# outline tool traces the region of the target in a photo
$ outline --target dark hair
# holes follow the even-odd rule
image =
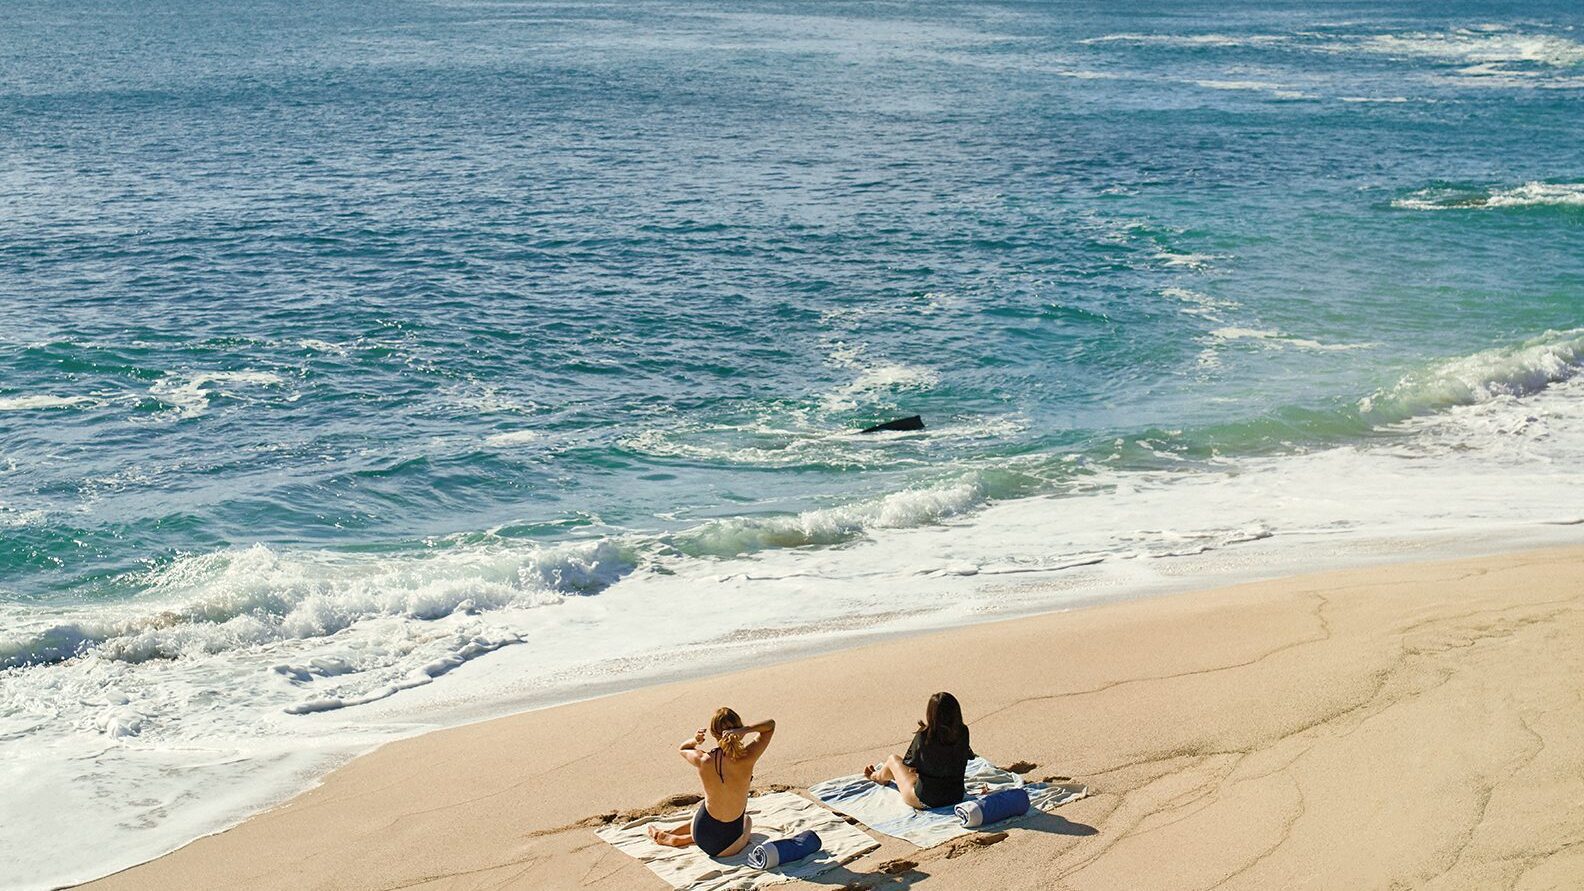
[[[950,744],[954,744],[965,737],[966,731],[959,702],[950,692],[938,692],[932,696],[928,702],[925,721],[919,722],[919,728],[924,734],[926,741]]]

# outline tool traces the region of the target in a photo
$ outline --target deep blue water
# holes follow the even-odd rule
[[[1172,429],[1184,454],[1277,449],[1363,431],[1330,413],[1424,362],[1577,325],[1584,275],[1579,202],[1440,214],[1393,207],[1393,201],[1439,186],[1478,196],[1531,183],[1584,181],[1581,17],[1573,4],[1524,4],[1521,15],[1492,4],[1290,4],[1262,11],[1177,3],[1113,14],[1108,5],[932,4],[10,3],[0,50],[0,383],[7,397],[88,397],[74,405],[0,412],[5,511],[19,520],[0,545],[4,597],[71,597],[143,562],[244,543],[393,547],[460,533],[562,537],[577,527],[675,529],[704,516],[782,512],[899,489],[965,464],[993,469],[1004,456],[1107,452],[1114,437]],[[914,411],[949,434],[884,444],[809,440]],[[1232,326],[1360,350],[1276,349],[1247,338],[1202,364],[1209,332]],[[1048,486],[1060,473],[1023,460],[995,494]],[[1173,287],[1206,297],[1213,311],[1187,315]],[[869,368],[908,371],[845,393]],[[1499,73],[1464,73],[1494,55]]]

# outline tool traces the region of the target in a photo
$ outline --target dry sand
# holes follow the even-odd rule
[[[1030,777],[1070,776],[1089,783],[1096,793],[989,846],[918,849],[892,839],[830,880],[879,888],[1206,889],[1338,888],[1582,888],[1584,869],[1584,547],[1458,561],[1345,571],[1130,602],[945,631],[712,678],[675,683],[434,733],[389,745],[331,774],[322,786],[241,825],[94,885],[105,888],[534,888],[665,889],[644,867],[596,839],[584,818],[652,806],[669,794],[695,791],[689,769],[672,751],[718,704],[734,705],[749,722],[773,716],[781,725],[756,781],[802,788],[903,748],[928,694],[948,688],[963,700],[977,750],[997,763],[1034,762]]]

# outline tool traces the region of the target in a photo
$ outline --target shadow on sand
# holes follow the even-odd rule
[[[869,872],[858,872],[842,866],[802,881],[812,884],[832,887],[849,891],[891,891],[908,888],[930,877],[929,873],[921,871],[916,865],[893,874],[881,871]]]
[[[990,847],[1009,837],[1011,832],[1028,831],[1070,837],[1086,837],[1098,834],[1098,829],[1089,825],[1071,821],[1061,816],[1037,810],[1032,811],[1005,830],[984,832],[942,844],[919,853],[919,858],[924,861],[943,857],[949,860],[980,847]],[[931,874],[920,869],[920,863],[899,857],[880,865],[872,872],[857,872],[844,865],[802,881],[852,891],[874,891],[909,888],[929,878]]]

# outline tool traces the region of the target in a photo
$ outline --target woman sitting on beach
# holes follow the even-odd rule
[[[740,852],[749,842],[751,825],[746,809],[754,766],[773,737],[776,722],[769,720],[746,727],[734,710],[722,706],[712,717],[708,730],[717,742],[717,747],[707,752],[702,749],[706,731],[702,729],[679,746],[682,757],[696,768],[703,786],[704,798],[690,823],[669,831],[650,826],[649,835],[658,844],[682,848],[696,843],[710,857],[727,857]],[[742,738],[748,734],[758,734],[753,743],[745,744]]]
[[[904,801],[914,809],[926,809],[954,805],[964,800],[966,792],[964,780],[967,762],[975,756],[970,747],[968,729],[963,721],[960,705],[955,697],[946,691],[933,694],[928,703],[925,720],[921,721],[907,752],[904,756],[891,755],[883,764],[867,766],[863,774],[877,784],[883,785],[894,781]]]

